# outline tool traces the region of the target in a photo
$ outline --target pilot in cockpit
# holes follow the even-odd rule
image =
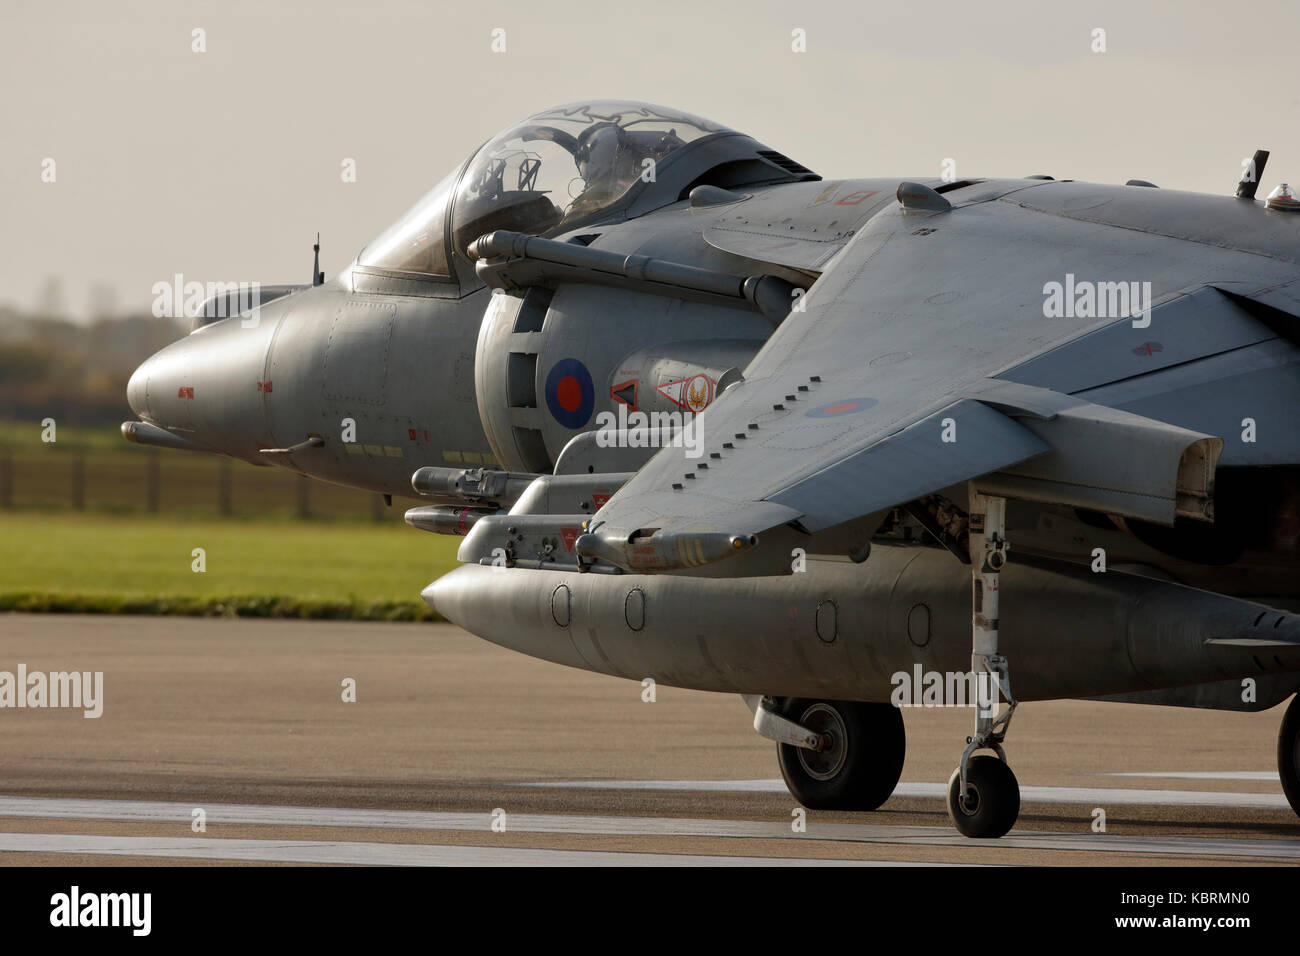
[[[502,134],[483,148],[466,171],[456,203],[453,231],[454,247],[462,253],[475,238],[498,229],[548,236],[590,220],[622,199],[639,181],[654,182],[654,165],[710,128],[706,123],[678,117],[668,118],[642,105],[612,104],[604,119],[593,109],[551,111]]]
[[[572,156],[582,188],[564,213],[564,222],[573,222],[607,206],[619,198],[661,158],[686,143],[674,131],[635,131],[626,129],[613,122],[601,122],[586,128],[576,137],[564,131],[548,126],[533,126],[523,131],[523,140],[550,140],[563,148]]]

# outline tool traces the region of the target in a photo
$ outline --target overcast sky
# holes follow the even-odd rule
[[[1273,150],[1259,195],[1283,179],[1300,185],[1300,9],[1297,0],[1061,3],[938,1],[884,4],[855,0],[795,4],[773,0],[665,2],[477,2],[222,0],[216,2],[5,0],[0,59],[7,76],[0,108],[0,302],[31,308],[40,303],[53,276],[71,313],[86,316],[92,302],[119,310],[148,308],[159,280],[308,282],[313,235],[322,232],[322,267],[330,277],[407,207],[493,133],[544,107],[585,98],[629,98],[678,107],[746,132],[828,177],[937,175],[950,157],[960,177],[1034,174],[1108,182],[1142,177],[1164,187],[1230,194],[1244,158],[1259,146]],[[493,28],[505,29],[506,52],[491,51]],[[357,182],[342,182],[341,163],[356,160]],[[194,29],[205,30],[206,53],[192,52]],[[791,51],[794,29],[806,33],[806,53]],[[1095,28],[1105,29],[1105,53],[1093,52]],[[41,181],[46,159],[54,159],[55,182]]]

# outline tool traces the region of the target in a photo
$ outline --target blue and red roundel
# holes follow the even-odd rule
[[[592,377],[582,362],[573,358],[565,358],[556,363],[548,374],[545,386],[546,403],[554,419],[566,428],[579,429],[588,424],[594,409],[595,395]]]
[[[855,398],[841,398],[808,411],[805,417],[822,418],[827,418],[850,414],[868,409],[877,404],[876,399],[861,397]]]

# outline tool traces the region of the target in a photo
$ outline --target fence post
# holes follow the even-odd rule
[[[81,511],[85,510],[85,457],[83,451],[78,450],[74,454],[72,465],[72,502],[75,510]]]
[[[146,485],[147,503],[147,510],[152,513],[159,512],[161,479],[160,470],[159,452],[157,448],[149,450]]]
[[[224,515],[230,515],[232,511],[232,461],[228,458],[223,457],[219,462],[218,483],[218,501],[220,513]]]

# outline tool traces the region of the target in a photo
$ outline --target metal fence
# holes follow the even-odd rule
[[[385,520],[394,515],[380,495],[315,481],[277,467],[261,468],[223,457],[151,448],[130,447],[120,450],[53,445],[0,449],[0,509],[61,509],[119,512],[242,514]]]

